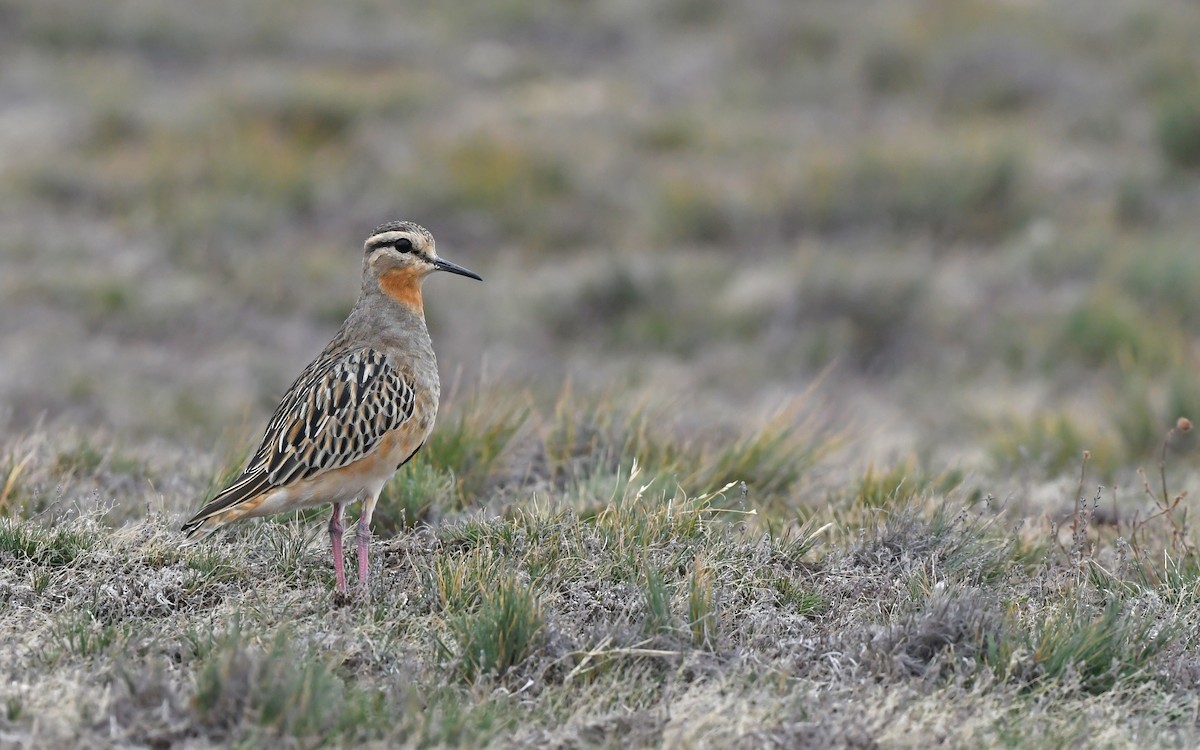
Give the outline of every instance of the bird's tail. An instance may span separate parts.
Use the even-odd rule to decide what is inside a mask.
[[[245,474],[203,506],[193,517],[183,524],[181,530],[190,537],[199,534],[198,538],[202,538],[224,525],[251,515],[262,501],[270,486],[264,472],[258,471]]]
[[[224,524],[220,522],[219,516],[194,517],[181,526],[181,531],[192,541],[198,541],[208,536],[217,529]]]

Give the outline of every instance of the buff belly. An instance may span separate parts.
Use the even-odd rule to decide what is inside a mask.
[[[400,429],[385,436],[375,451],[347,466],[330,470],[314,477],[270,490],[218,513],[206,521],[205,528],[211,530],[242,519],[266,516],[332,503],[348,503],[363,499],[374,500],[401,463],[412,455],[423,442],[427,430]]]

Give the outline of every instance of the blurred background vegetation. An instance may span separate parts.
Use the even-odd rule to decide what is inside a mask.
[[[546,433],[572,432],[591,406],[560,407],[564,388],[632,413],[648,404],[683,437],[758,429],[785,408],[826,425],[857,463],[967,469],[1015,479],[1075,474],[1084,448],[1100,472],[1128,483],[1134,468],[1154,460],[1177,415],[1200,416],[1200,376],[1195,365],[1200,290],[1200,10],[1172,0],[1037,3],[963,0],[800,3],[787,0],[555,3],[510,0],[406,7],[386,2],[0,0],[0,421],[13,436],[47,423],[97,435],[60,454],[57,472],[154,463],[140,447],[115,456],[107,441],[228,454],[251,439],[293,376],[322,346],[355,300],[362,238],[380,221],[407,217],[432,229],[442,254],[483,273],[485,285],[432,278],[426,305],[450,398],[445,424],[453,431],[455,402],[497,403],[500,425],[526,406],[556,413]]]

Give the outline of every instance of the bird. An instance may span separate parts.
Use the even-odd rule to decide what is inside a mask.
[[[437,364],[424,315],[422,285],[431,273],[442,271],[482,281],[477,273],[437,256],[434,237],[424,227],[408,221],[391,221],[378,226],[364,242],[361,292],[348,317],[323,351],[307,366],[283,396],[257,448],[240,474],[181,527],[185,534],[201,538],[235,521],[327,504],[333,505],[329,525],[337,592],[344,597],[348,593],[343,558],[343,508],[352,502],[363,501],[356,530],[359,584],[364,594],[368,589],[370,522],[381,492],[390,477],[417,454],[432,432],[439,403],[440,385]]]

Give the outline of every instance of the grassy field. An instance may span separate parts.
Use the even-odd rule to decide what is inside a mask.
[[[0,747],[444,747],[1193,747],[1200,743],[1200,536],[1194,526],[1198,462],[1200,294],[1200,9],[1176,1],[1031,3],[972,0],[857,2],[473,3],[403,10],[388,3],[0,0]],[[483,274],[484,285],[430,279],[425,302],[445,384],[443,409],[431,444],[389,484],[377,514],[370,594],[336,602],[323,512],[272,518],[185,546],[177,526],[241,466],[283,389],[337,328],[358,290],[361,241],[374,225],[403,217],[430,228],[443,255]]]

